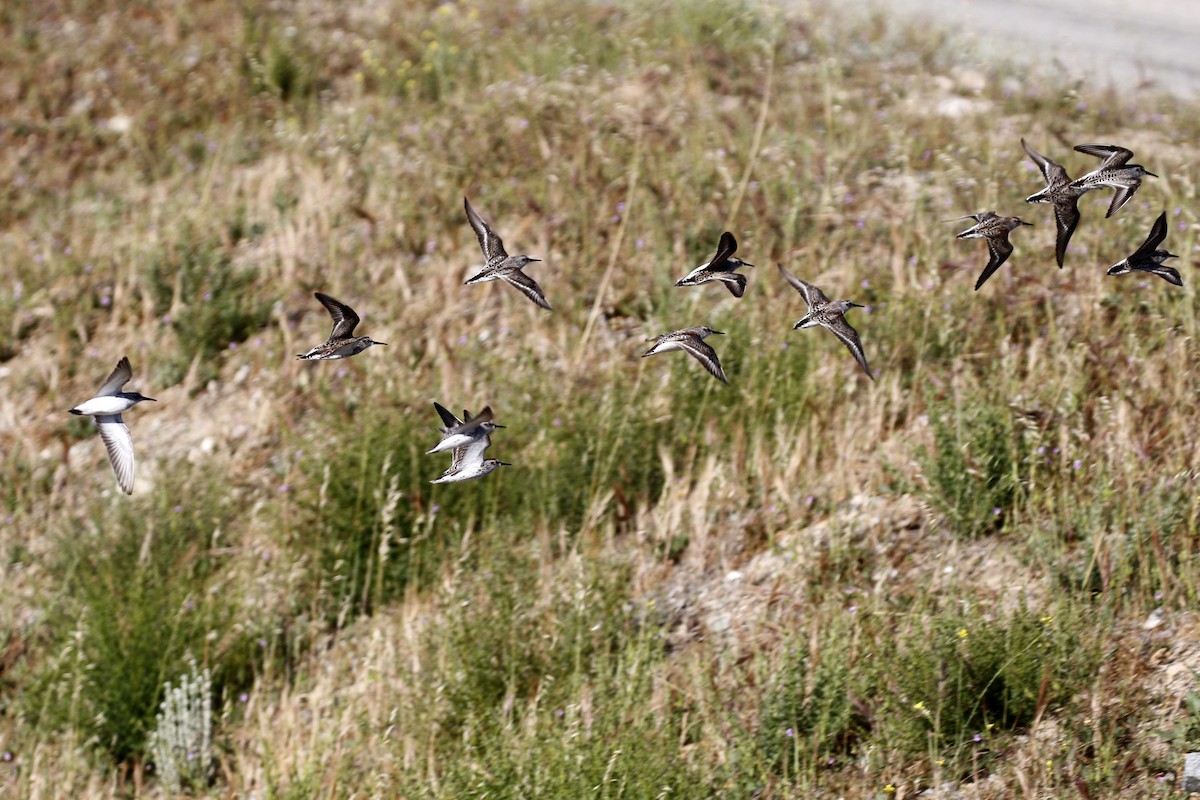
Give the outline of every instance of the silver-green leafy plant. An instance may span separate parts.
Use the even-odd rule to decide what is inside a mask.
[[[185,787],[205,785],[211,777],[213,765],[212,746],[212,687],[211,674],[208,668],[199,669],[195,659],[189,657],[189,671],[180,677],[177,687],[167,681],[161,708],[156,716],[157,726],[150,736],[149,748],[161,780],[170,791],[177,792]]]

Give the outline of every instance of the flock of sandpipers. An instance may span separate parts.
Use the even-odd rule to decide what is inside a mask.
[[[1078,199],[1086,192],[1103,188],[1116,189],[1107,214],[1109,218],[1126,204],[1140,186],[1143,176],[1155,176],[1140,165],[1128,163],[1134,153],[1122,147],[1094,144],[1078,145],[1075,150],[1103,159],[1098,168],[1072,181],[1062,166],[1031,149],[1022,138],[1021,145],[1042,171],[1048,186],[1027,198],[1027,202],[1052,204],[1057,226],[1056,258],[1061,268],[1069,241],[1079,221]],[[95,397],[70,410],[72,414],[93,416],[119,484],[128,495],[133,492],[135,466],[133,440],[121,415],[142,400],[154,400],[135,392],[120,391],[133,375],[128,357],[124,357],[100,387]],[[441,439],[428,453],[452,452],[451,467],[431,483],[452,483],[481,477],[508,463],[483,456],[491,444],[491,432],[504,426],[495,423],[490,405],[474,416],[464,409],[462,420],[437,402],[433,404],[442,422]],[[466,286],[500,279],[519,290],[541,308],[552,310],[540,286],[522,270],[538,259],[525,255],[509,256],[501,239],[464,197],[464,209],[485,257],[485,267],[465,282]],[[857,331],[846,321],[845,312],[861,305],[847,300],[831,300],[818,288],[778,266],[780,274],[805,300],[809,311],[792,328],[825,327],[844,343],[868,377],[873,378]],[[374,345],[387,344],[353,334],[360,320],[353,308],[319,291],[314,297],[328,310],[334,324],[327,341],[296,357],[302,360],[331,360],[351,357]],[[713,281],[723,282],[735,298],[743,297],[747,279],[736,269],[753,266],[734,256],[738,243],[729,231],[721,235],[715,256],[676,282],[676,286],[694,286]],[[991,258],[975,285],[976,291],[1013,253],[1009,232],[1029,222],[990,211],[969,215],[977,223],[956,238],[986,238]],[[720,332],[704,325],[671,331],[656,338],[643,357],[679,349],[694,357],[715,379],[729,383],[716,352],[704,339]],[[1144,270],[1182,287],[1180,273],[1162,263],[1175,255],[1158,248],[1167,234],[1165,211],[1156,220],[1146,241],[1131,255],[1109,268],[1109,276]]]

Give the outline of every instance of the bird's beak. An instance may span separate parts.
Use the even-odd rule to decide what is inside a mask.
[[[1021,220],[1021,224],[1024,225],[1033,227],[1035,225],[1032,223]]]
[[[506,426],[499,424],[493,423],[494,427],[497,428],[505,428]]]
[[[742,266],[749,267],[756,267],[754,266],[756,265],[745,262],[743,262]]]
[[[865,308],[865,305],[847,301],[850,306],[852,307],[856,307]]]
[[[1167,253],[1163,258],[1165,259],[1168,258],[1176,258],[1180,257],[1176,254]]]
[[[512,463],[504,462],[499,462],[497,463],[501,466],[513,466],[513,464]]]
[[[141,398],[146,401],[149,401],[156,402],[158,401],[154,398],[145,397]]]
[[[713,329],[712,334],[719,335],[725,335],[725,332],[723,332],[714,330]]]
[[[1147,175],[1158,178],[1159,176],[1147,170],[1144,170]]]
[[[530,262],[540,262],[543,260],[536,258],[528,258],[529,263]]]
[[[386,343],[375,341],[372,342],[376,345],[388,346],[387,343]]]

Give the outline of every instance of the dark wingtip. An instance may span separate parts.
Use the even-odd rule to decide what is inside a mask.
[[[79,410],[73,408],[69,410],[69,413],[73,415],[81,416],[83,412],[77,411]]]

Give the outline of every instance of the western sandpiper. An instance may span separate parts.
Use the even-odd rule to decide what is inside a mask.
[[[128,357],[123,357],[109,376],[97,391],[96,396],[70,410],[71,414],[93,416],[119,485],[126,494],[132,494],[135,474],[135,457],[131,433],[120,415],[142,401],[156,401],[137,392],[122,392],[121,388],[132,378],[132,369]]]
[[[714,280],[722,281],[733,295],[738,298],[743,296],[747,278],[733,271],[739,268],[755,266],[732,256],[738,246],[732,233],[726,231],[720,237],[716,254],[709,262],[700,264],[683,278],[677,281],[675,285],[679,287],[697,285]]]
[[[331,360],[351,357],[373,345],[386,345],[386,343],[375,341],[365,336],[354,337],[353,333],[360,320],[359,316],[347,305],[325,294],[318,292],[314,295],[327,309],[334,322],[329,338],[326,342],[313,348],[305,354],[297,355],[299,360]]]
[[[803,297],[810,312],[794,324],[793,329],[821,326],[827,328],[845,344],[869,378],[876,380],[871,372],[857,331],[849,324],[844,315],[850,308],[866,306],[846,300],[831,301],[819,288],[793,275],[781,265],[777,265],[780,273]]]
[[[1065,168],[1029,147],[1022,137],[1021,145],[1030,158],[1038,165],[1047,184],[1045,188],[1029,196],[1025,201],[1031,203],[1047,203],[1052,204],[1057,228],[1056,249],[1056,257],[1059,268],[1063,267],[1066,249],[1080,219],[1078,208],[1078,200],[1088,189],[1074,186]]]
[[[1156,220],[1149,235],[1142,245],[1132,254],[1108,269],[1107,275],[1120,275],[1135,271],[1152,273],[1177,286],[1182,286],[1183,282],[1179,272],[1174,268],[1162,265],[1165,260],[1179,256],[1157,248],[1166,237],[1167,231],[1166,213],[1164,210]]]
[[[552,310],[538,284],[521,270],[529,263],[541,261],[526,255],[508,256],[501,239],[474,210],[468,200],[464,196],[464,207],[469,221],[476,234],[485,259],[484,269],[467,280],[464,285],[480,283],[500,279],[517,288],[536,304],[544,309]]]
[[[1126,148],[1113,145],[1097,144],[1085,144],[1074,147],[1076,151],[1082,152],[1102,159],[1101,166],[1073,181],[1070,185],[1084,191],[1105,187],[1111,187],[1116,189],[1105,218],[1111,217],[1130,199],[1140,186],[1143,176],[1159,177],[1145,169],[1142,165],[1127,163],[1134,153]]]
[[[1001,217],[993,211],[988,211],[966,216],[957,219],[974,219],[978,224],[956,235],[958,239],[975,238],[986,238],[990,256],[989,261],[975,284],[976,292],[1009,257],[1013,251],[1013,247],[1009,240],[1009,232],[1023,225],[1030,226],[1034,225],[1015,217]]]
[[[444,438],[432,449],[426,453],[431,454],[457,448],[483,436],[489,435],[493,430],[506,427],[493,422],[493,413],[490,406],[486,407],[477,415],[473,417],[464,408],[464,419],[460,421],[446,408],[435,401],[434,405],[445,426],[441,429]]]
[[[722,382],[728,384],[728,381],[715,350],[702,340],[710,335],[724,335],[724,332],[716,331],[707,326],[696,326],[666,333],[653,339],[653,346],[641,356],[644,357],[673,350],[682,350],[697,359],[709,373]]]

